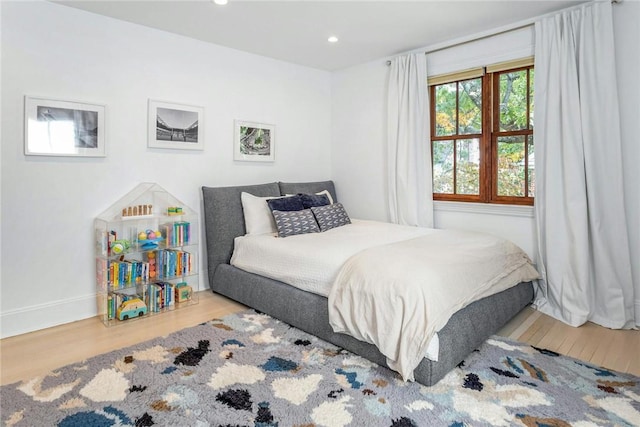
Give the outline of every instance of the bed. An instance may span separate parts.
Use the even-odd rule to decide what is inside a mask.
[[[275,197],[300,193],[311,194],[328,191],[334,201],[338,202],[333,181],[321,182],[293,183],[278,182],[264,184],[228,187],[202,187],[203,196],[207,267],[208,277],[211,290],[276,318],[383,366],[387,366],[387,358],[373,345],[343,333],[334,333],[329,321],[329,306],[327,296],[294,287],[284,282],[246,271],[230,264],[234,249],[234,240],[246,233],[241,196],[243,192],[260,197]],[[533,300],[533,285],[529,282],[523,282],[507,289],[475,301],[453,314],[445,325],[437,331],[438,345],[436,361],[424,356],[413,372],[413,377],[417,382],[429,386],[437,382],[492,334],[496,332]]]

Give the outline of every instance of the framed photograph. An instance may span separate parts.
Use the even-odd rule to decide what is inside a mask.
[[[267,162],[274,161],[275,157],[275,127],[274,125],[235,120],[235,129],[234,160],[247,161],[258,161]]]
[[[25,96],[25,155],[58,156],[106,157],[105,140],[105,106],[76,102]]]
[[[163,148],[189,150],[204,150],[204,127],[203,123],[204,115],[204,107],[184,105],[153,100],[149,100],[148,115],[148,147],[155,148]]]

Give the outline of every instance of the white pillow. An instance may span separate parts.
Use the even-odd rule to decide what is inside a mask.
[[[241,192],[241,201],[244,214],[246,234],[273,234],[277,233],[275,221],[267,203],[267,200],[281,197],[282,196],[266,197],[258,197],[246,192]]]
[[[325,195],[328,197],[330,204],[334,204],[334,201],[332,197],[330,192],[327,190],[323,190],[323,191],[315,193],[317,195]],[[292,196],[295,194],[288,194],[285,196]]]

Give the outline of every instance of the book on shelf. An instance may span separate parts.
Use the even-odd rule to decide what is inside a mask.
[[[186,221],[177,221],[170,223],[164,224],[161,226],[161,230],[165,238],[166,246],[169,247],[183,246],[191,243],[191,224]]]
[[[149,312],[158,312],[166,308],[169,308],[174,305],[175,299],[174,295],[175,289],[175,285],[169,282],[155,282],[147,285],[146,300]]]
[[[192,254],[186,251],[175,249],[160,249],[162,250],[151,251],[143,254],[143,256],[149,264],[152,264],[152,268],[155,273],[152,277],[157,279],[168,278],[191,274],[193,270]]]
[[[114,260],[112,261],[108,261],[108,267],[104,269],[106,270],[108,275],[108,283],[113,290],[129,286],[148,282],[150,278],[149,273],[150,271],[148,262],[137,260]]]

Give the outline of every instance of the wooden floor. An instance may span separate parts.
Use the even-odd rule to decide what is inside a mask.
[[[100,354],[170,333],[214,318],[245,309],[243,306],[209,291],[201,291],[199,295],[199,304],[165,314],[129,321],[107,328],[96,318],[89,319],[0,340],[0,360],[1,384],[7,384],[41,375],[60,367]],[[527,307],[498,333],[498,334],[580,359],[614,370],[632,373],[640,377],[640,330],[629,331],[611,330],[589,323],[579,328],[571,327]]]

